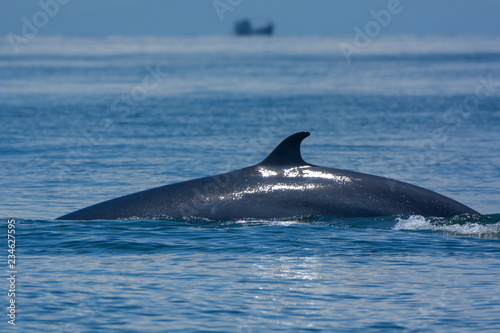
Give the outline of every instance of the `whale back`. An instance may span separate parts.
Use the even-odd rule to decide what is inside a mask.
[[[57,218],[70,220],[113,219],[137,217],[141,218],[172,217],[200,217],[215,220],[222,220],[238,218],[274,218],[304,215],[320,215],[338,217],[368,217],[397,215],[452,216],[460,214],[478,214],[477,212],[454,200],[429,190],[410,184],[382,177],[345,170],[328,168],[312,165],[303,160],[300,147],[303,140],[311,134],[307,132],[298,132],[285,139],[259,164],[220,175],[202,178],[159,187],[131,194],[94,205]]]

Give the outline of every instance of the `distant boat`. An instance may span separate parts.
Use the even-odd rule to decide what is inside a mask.
[[[251,22],[247,19],[243,19],[236,22],[234,27],[234,31],[235,35],[239,36],[258,35],[271,35],[273,34],[274,26],[271,22],[264,26],[257,28],[252,28]]]

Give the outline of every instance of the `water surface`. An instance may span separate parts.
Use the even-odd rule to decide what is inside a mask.
[[[0,218],[6,236],[8,218],[16,221],[17,290],[17,330],[39,332],[175,332],[396,331],[401,332],[499,331],[500,257],[500,144],[500,40],[489,37],[392,37],[379,40],[347,63],[339,48],[340,38],[256,38],[242,39],[215,37],[167,38],[160,37],[58,38],[33,39],[20,53],[14,54],[7,40],[0,43]],[[258,163],[286,136],[305,129],[313,134],[302,143],[302,156],[309,163],[385,176],[422,186],[453,198],[486,215],[479,217],[464,216],[446,219],[400,216],[369,219],[336,219],[317,215],[275,220],[206,221],[202,220],[54,221],[56,217],[97,202],[165,184],[226,172]],[[2,293],[1,304],[8,305],[7,293]],[[493,82],[489,90],[483,89],[485,80]],[[1,329],[9,327],[5,318]]]

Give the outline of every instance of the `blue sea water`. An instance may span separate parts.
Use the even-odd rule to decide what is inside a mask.
[[[0,41],[0,212],[4,265],[0,331],[41,332],[419,332],[496,332],[500,330],[500,53],[500,38],[471,36],[451,37],[386,37],[375,40],[348,62],[338,46],[349,38],[116,37],[36,37],[15,53],[8,40]],[[310,163],[386,176],[418,185],[452,197],[485,215],[442,219],[417,216],[351,219],[309,216],[272,220],[207,221],[203,220],[54,221],[58,216],[107,199],[166,184],[225,172],[261,162],[284,137],[305,129],[313,134],[302,144],[302,156]],[[8,324],[8,242],[8,222],[15,220],[16,326]]]

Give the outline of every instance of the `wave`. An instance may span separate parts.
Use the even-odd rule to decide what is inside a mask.
[[[434,219],[416,215],[405,218],[396,218],[393,230],[411,230],[418,231],[425,230],[442,232],[456,236],[469,236],[483,238],[500,239],[500,214],[494,215],[472,216],[463,215],[445,219]]]
[[[318,227],[322,230],[329,227],[344,228],[385,230],[390,231],[425,231],[438,232],[453,236],[465,236],[492,239],[500,239],[500,213],[491,215],[463,215],[450,218],[428,218],[416,215],[410,216],[366,218],[336,218],[325,216],[317,216],[309,215],[286,218],[262,219],[241,219],[216,221],[193,217],[181,219],[161,217],[146,219],[107,220],[85,221],[66,221],[15,219],[20,228],[29,231],[28,238],[35,238],[49,236],[56,243],[70,240],[65,237],[60,239],[52,234],[59,236],[59,230],[74,235],[80,240],[86,239],[89,228],[98,229],[97,235],[109,236],[108,243],[121,235],[129,240],[134,233],[149,234],[153,237],[158,234],[170,233],[176,230],[182,233],[186,228],[205,229],[225,229],[263,227],[297,227],[302,228],[307,226]],[[121,246],[124,244],[108,244],[112,247]],[[1,222],[8,220],[1,218]]]

